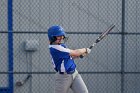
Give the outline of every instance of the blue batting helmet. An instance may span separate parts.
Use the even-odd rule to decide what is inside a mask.
[[[66,34],[64,30],[61,26],[55,25],[53,26],[51,26],[48,30],[48,37],[51,42],[53,42],[57,39],[54,37],[59,36],[64,36],[64,38]]]

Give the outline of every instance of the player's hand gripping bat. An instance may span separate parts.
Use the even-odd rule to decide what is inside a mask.
[[[108,34],[115,26],[113,23],[109,28],[100,35],[96,40],[89,48],[90,49],[91,49],[99,42],[105,37],[108,35]],[[83,58],[84,56],[85,55],[80,55],[80,58]]]

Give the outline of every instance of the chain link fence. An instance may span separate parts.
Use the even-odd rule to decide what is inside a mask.
[[[140,20],[140,1],[138,0],[13,0],[13,12],[13,52],[13,71],[9,72],[10,63],[8,63],[8,28],[7,30],[8,25],[7,21],[8,21],[7,15],[8,0],[1,0],[0,5],[0,25],[0,65],[0,92],[6,88],[9,84],[10,76],[9,78],[9,73],[13,73],[13,92],[1,92],[4,93],[53,93],[54,89],[54,76],[55,72],[52,65],[48,49],[48,43],[47,30],[50,26],[55,25],[61,25],[65,30],[69,38],[66,43],[71,49],[75,49],[79,48],[88,47],[93,43],[96,38],[112,24],[115,24],[115,27],[111,33],[102,41],[94,47],[91,53],[86,57],[82,59],[75,60],[77,65],[77,69],[83,78],[85,82],[90,93],[140,93],[139,85],[140,87],[140,70],[139,65],[140,47],[140,33],[139,28]],[[31,49],[31,51],[26,49],[27,42],[35,44],[35,48]],[[68,93],[73,93],[71,89]]]

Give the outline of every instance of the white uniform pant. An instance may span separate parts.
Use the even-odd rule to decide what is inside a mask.
[[[71,88],[72,89],[74,93],[88,93],[87,87],[86,86],[81,76],[77,71],[77,70],[72,74],[62,74],[56,73],[55,76],[55,93],[68,93],[68,90]]]

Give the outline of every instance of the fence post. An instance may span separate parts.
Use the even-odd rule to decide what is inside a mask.
[[[13,16],[12,12],[13,12],[12,10],[12,6],[13,0],[8,0],[8,65],[9,63],[8,68],[8,73],[9,79],[8,77],[9,81],[8,79],[9,83],[9,87],[8,85],[9,89],[9,93],[13,93],[13,18],[12,20]]]
[[[125,73],[124,68],[124,63],[125,59],[124,61],[125,57],[124,59],[125,53],[125,33],[124,35],[125,31],[125,0],[122,0],[122,29],[121,27],[122,33],[122,37],[121,42],[122,40],[121,45],[121,93],[124,93],[124,77]]]

